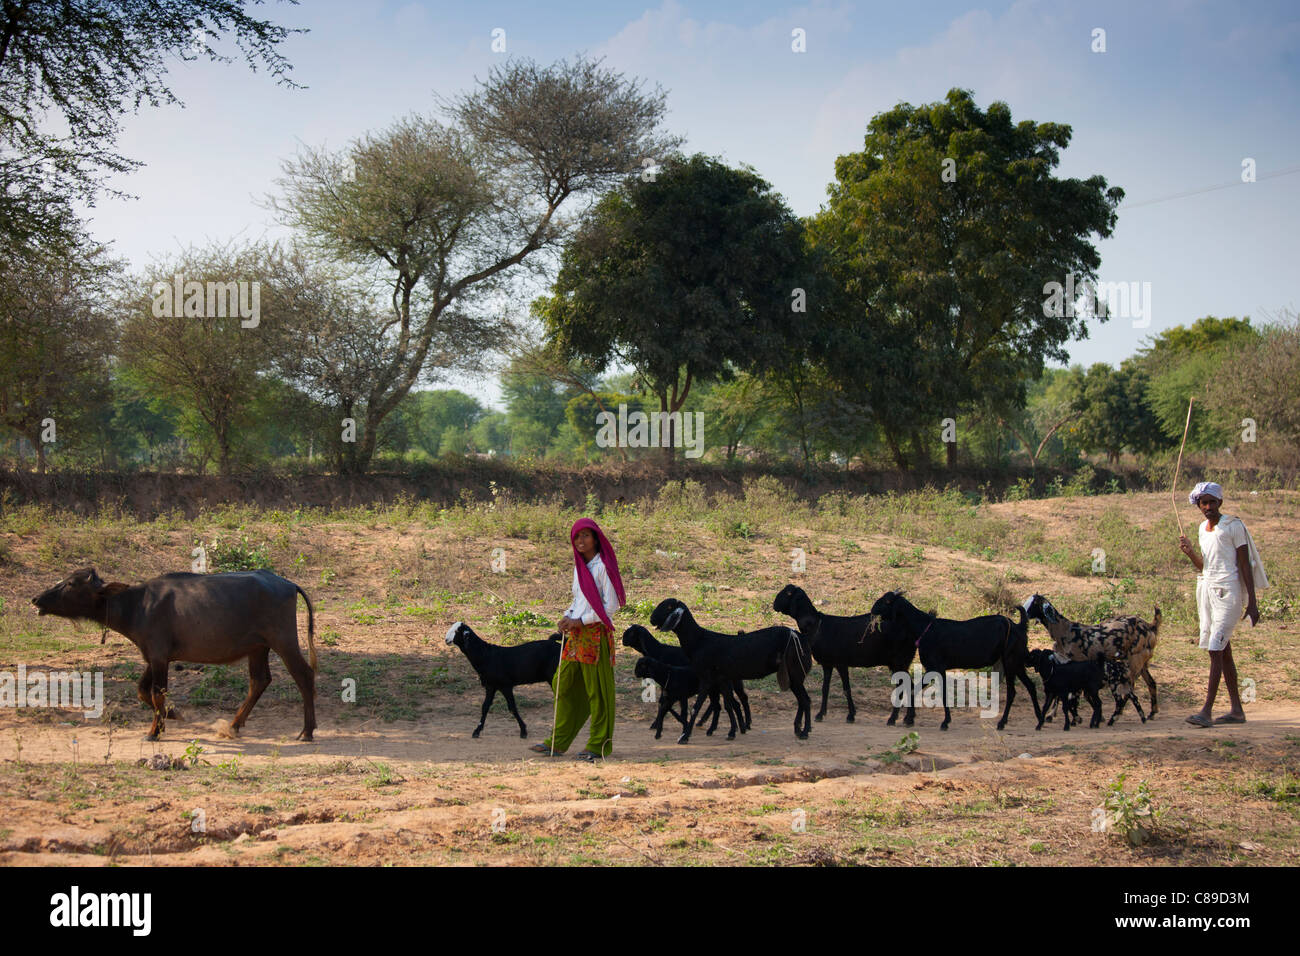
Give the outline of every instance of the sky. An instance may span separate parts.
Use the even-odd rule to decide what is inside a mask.
[[[1292,2],[1116,2],[884,3],[661,0],[655,3],[402,3],[304,0],[299,6],[272,2],[251,11],[285,26],[308,29],[280,45],[301,88],[289,89],[237,59],[232,63],[174,62],[167,80],[185,107],[145,108],[124,118],[118,151],[147,165],[110,181],[136,199],[102,199],[87,212],[93,234],[136,267],[196,244],[286,237],[265,202],[280,191],[281,164],[306,146],[336,150],[409,114],[435,114],[435,96],[467,92],[509,57],[529,57],[544,65],[582,53],[667,94],[666,130],[684,137],[683,149],[754,167],[800,216],[814,214],[825,201],[837,156],[860,149],[869,119],[903,101],[916,105],[942,100],[951,87],[969,89],[982,109],[997,100],[1009,104],[1013,120],[1066,123],[1074,132],[1055,175],[1083,178],[1098,174],[1127,193],[1114,234],[1097,242],[1101,281],[1139,283],[1146,309],[1090,326],[1090,338],[1067,345],[1072,363],[1119,362],[1159,331],[1208,315],[1250,317],[1258,324],[1300,310],[1296,284],[1300,193],[1300,6]],[[495,381],[458,379],[445,382],[499,405]],[[504,31],[505,52],[491,49],[497,30]],[[1243,182],[1243,164],[1253,165],[1255,182]],[[795,30],[802,30],[804,51],[795,52]]]

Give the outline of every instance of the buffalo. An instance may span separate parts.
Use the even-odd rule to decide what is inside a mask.
[[[84,568],[32,599],[38,614],[92,620],[127,637],[140,649],[146,664],[137,692],[142,702],[154,709],[154,719],[147,739],[156,741],[164,728],[164,718],[179,716],[166,700],[168,664],[173,661],[226,664],[248,657],[250,677],[249,693],[230,724],[230,733],[236,735],[270,682],[269,652],[275,650],[299,687],[304,703],[304,727],[298,738],[310,742],[315,726],[314,685],[317,657],[314,642],[314,612],[308,595],[297,585],[266,570],[214,574],[168,573],[135,586],[119,582],[105,583],[92,568]],[[296,602],[299,593],[306,602],[309,615],[308,636],[310,664],[301,654],[297,633]]]

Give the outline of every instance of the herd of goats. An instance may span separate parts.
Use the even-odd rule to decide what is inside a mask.
[[[916,608],[899,590],[881,596],[866,615],[836,616],[818,612],[802,588],[789,584],[777,594],[772,609],[793,618],[798,627],[775,626],[729,635],[702,628],[681,600],[665,599],[652,611],[650,625],[677,636],[678,646],[661,644],[645,626],[633,625],[622,635],[622,644],[641,653],[634,672],[662,688],[653,729],[658,737],[669,712],[683,725],[679,743],[687,743],[695,724],[713,718],[707,733],[714,732],[724,706],[730,721],[729,740],[751,728],[750,709],[743,683],[776,674],[780,689],[793,692],[798,705],[794,723],[796,738],[807,739],[811,729],[811,701],[804,685],[814,660],[824,668],[820,720],[824,717],[833,670],[840,673],[852,723],[856,717],[847,668],[885,666],[895,675],[908,670],[917,654],[924,671],[937,676],[945,715],[941,730],[950,725],[948,671],[997,668],[1005,679],[1006,699],[998,729],[1006,726],[1018,679],[1028,691],[1040,729],[1054,705],[1063,702],[1064,728],[1077,723],[1080,694],[1092,705],[1091,728],[1101,724],[1100,689],[1108,687],[1116,703],[1112,724],[1129,699],[1144,722],[1146,718],[1133,690],[1140,676],[1150,691],[1150,715],[1157,713],[1156,686],[1148,668],[1162,618],[1158,607],[1151,623],[1130,615],[1088,625],[1070,621],[1037,593],[1017,609],[1018,620],[996,614],[961,620],[944,619]],[[314,708],[316,659],[313,604],[299,586],[268,571],[209,574],[171,573],[134,586],[101,580],[93,568],[81,569],[31,600],[38,613],[92,621],[124,635],[140,649],[146,665],[138,687],[139,699],[154,712],[148,739],[159,739],[166,718],[178,716],[166,697],[168,665],[174,661],[224,664],[248,658],[251,687],[229,728],[236,735],[270,681],[269,652],[277,652],[299,688],[304,702],[304,728],[298,739],[311,740],[316,725]],[[560,635],[509,647],[484,642],[466,623],[456,622],[446,632],[446,643],[460,648],[487,690],[474,738],[479,736],[496,693],[501,692],[524,737],[527,731],[512,694],[515,686],[552,681],[561,656]],[[296,606],[299,593],[307,603],[309,660],[304,659],[298,644]],[[1029,619],[1041,621],[1053,640],[1053,649],[1028,650]],[[1029,668],[1038,671],[1046,694],[1041,709]],[[907,694],[905,724],[914,723],[915,699]],[[889,725],[898,719],[901,701],[894,696]]]

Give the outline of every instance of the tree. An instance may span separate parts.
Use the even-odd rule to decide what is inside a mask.
[[[284,196],[271,202],[284,222],[299,229],[318,248],[375,276],[386,287],[381,320],[372,330],[385,361],[361,399],[365,419],[349,471],[364,471],[372,454],[379,424],[431,369],[476,368],[484,354],[501,347],[511,329],[492,309],[520,265],[540,269],[570,230],[561,209],[641,166],[642,157],[662,155],[676,142],[656,132],[665,109],[663,92],[643,96],[637,84],[587,59],[541,68],[529,60],[496,67],[476,91],[442,104],[452,123],[414,116],[355,143],[347,157],[310,149],[285,165]]]
[[[1094,364],[1086,373],[1077,368],[1071,378],[1071,405],[1078,417],[1069,436],[1070,442],[1086,452],[1105,451],[1109,463],[1117,463],[1123,450],[1127,448],[1139,453],[1152,451],[1161,442],[1159,423],[1146,400],[1149,379],[1144,367],[1125,361],[1118,370],[1104,363]]]
[[[544,324],[549,342],[564,356],[588,362],[600,371],[616,360],[634,369],[666,413],[680,412],[696,380],[728,379],[736,369],[763,370],[776,362],[802,317],[792,312],[796,289],[808,285],[801,225],[767,183],[750,169],[735,169],[699,154],[687,159],[672,157],[655,176],[632,177],[600,201],[566,250],[552,296],[539,298],[533,308]],[[670,435],[664,458],[673,459]]]
[[[254,71],[261,65],[280,82],[293,87],[287,76],[292,67],[276,48],[294,31],[245,14],[243,0],[191,0],[163,3],[135,0],[72,2],[65,0],[3,0],[0,4],[0,260],[9,261],[42,249],[56,254],[77,245],[76,201],[92,205],[105,175],[130,171],[142,164],[114,152],[122,114],[143,104],[179,103],[165,81],[167,60],[174,55],[188,62],[200,58],[230,62],[211,45],[229,35]]]
[[[260,315],[260,280],[246,278],[258,274],[264,251],[257,247],[234,249],[215,246],[204,249],[191,249],[173,261],[159,263],[133,284],[121,307],[126,316],[123,328],[121,358],[162,397],[182,410],[181,432],[198,441],[210,440],[219,471],[228,475],[242,459],[246,462],[257,434],[271,411],[261,400],[266,396],[276,343],[273,321]]]
[[[1205,316],[1186,328],[1179,326],[1163,331],[1131,360],[1146,373],[1145,401],[1150,408],[1167,443],[1179,441],[1187,427],[1187,448],[1194,450],[1218,449],[1229,445],[1238,431],[1237,420],[1227,408],[1206,403],[1209,385],[1217,378],[1230,354],[1243,346],[1258,340],[1259,336],[1246,319]],[[1200,410],[1193,413],[1189,425],[1187,417],[1189,402],[1193,398],[1200,400]]]
[[[1051,174],[1072,134],[1069,125],[1023,121],[1013,124],[1009,106],[997,101],[981,112],[969,91],[951,89],[944,102],[917,107],[904,103],[870,120],[862,152],[839,156],[828,202],[809,228],[815,245],[827,249],[838,286],[848,301],[841,344],[831,356],[835,378],[859,400],[882,430],[898,468],[911,467],[906,444],[923,460],[942,420],[981,405],[1001,418],[1024,406],[1027,382],[1041,374],[1045,360],[1065,361],[1064,342],[1087,334],[1086,314],[1046,305],[1047,283],[1092,280],[1101,260],[1089,237],[1111,235],[1123,192],[1096,175],[1086,180],[1056,178]],[[949,465],[953,463],[957,445],[948,443]]]
[[[46,472],[46,442],[53,441],[55,446],[92,445],[93,417],[97,410],[109,406],[111,358],[117,331],[107,306],[121,265],[109,259],[104,249],[81,237],[68,255],[30,257],[12,264],[0,273],[0,424],[26,439],[36,451],[38,471]]]

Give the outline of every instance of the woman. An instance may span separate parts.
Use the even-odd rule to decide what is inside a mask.
[[[557,625],[566,638],[553,685],[556,696],[556,724],[551,738],[531,748],[534,752],[558,755],[565,753],[589,716],[591,724],[586,748],[576,758],[590,762],[611,755],[615,715],[613,612],[627,602],[613,547],[594,520],[582,518],[570,530],[574,555],[573,602]]]
[[[1224,491],[1218,483],[1199,482],[1188,497],[1207,519],[1199,528],[1200,557],[1184,535],[1179,538],[1180,548],[1198,571],[1197,598],[1200,627],[1200,647],[1210,653],[1210,670],[1207,695],[1203,709],[1187,718],[1187,722],[1199,727],[1210,727],[1216,724],[1238,724],[1246,721],[1239,696],[1237,673],[1230,643],[1233,630],[1244,613],[1254,627],[1259,621],[1255,587],[1267,587],[1268,583],[1257,550],[1240,518],[1220,513]],[[1212,712],[1221,676],[1226,685],[1230,702],[1230,711],[1214,719]]]

